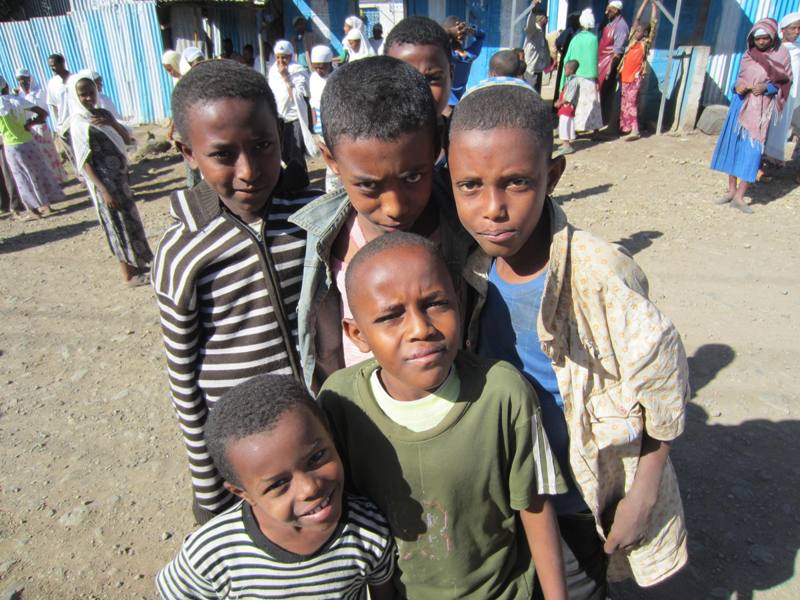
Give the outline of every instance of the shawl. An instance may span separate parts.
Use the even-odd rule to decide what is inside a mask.
[[[774,98],[764,94],[757,96],[748,92],[742,106],[738,119],[740,126],[746,130],[752,139],[765,143],[771,116],[780,114],[789,95],[792,82],[792,73],[790,56],[788,50],[780,44],[777,32],[777,23],[773,18],[758,20],[748,34],[747,41],[748,48],[743,56],[736,84],[748,86],[771,83],[779,89]],[[760,28],[766,30],[772,38],[772,44],[767,50],[761,51],[755,46],[753,33]]]
[[[114,128],[108,125],[98,126],[90,123],[94,113],[82,105],[77,94],[77,83],[85,79],[90,81],[94,84],[91,71],[83,70],[70,78],[67,83],[70,112],[70,119],[69,126],[71,141],[75,155],[75,159],[78,170],[82,169],[90,154],[89,133],[92,127],[103,132],[121,153],[123,157],[127,154],[127,149],[122,138]]]
[[[358,52],[354,52],[346,43],[344,44],[348,55],[348,62],[350,62],[374,55],[374,51],[364,31],[364,24],[362,20],[355,16],[351,16],[344,20],[351,27],[351,31],[355,30],[359,32],[361,40]]]

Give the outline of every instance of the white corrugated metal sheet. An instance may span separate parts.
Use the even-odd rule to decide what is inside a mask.
[[[0,23],[0,74],[10,81],[14,81],[14,71],[21,67],[28,68],[43,87],[51,76],[47,64],[47,57],[54,52],[65,56],[68,68],[73,72],[86,68],[94,69],[103,76],[105,87],[104,92],[114,100],[124,118],[133,123],[149,123],[168,117],[172,80],[162,68],[160,58],[163,50],[154,1],[137,1],[118,4],[87,11],[76,11],[65,16],[39,18],[23,21]]]

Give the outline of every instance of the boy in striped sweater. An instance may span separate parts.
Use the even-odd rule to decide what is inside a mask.
[[[209,415],[206,430],[209,451],[230,492],[242,500],[186,538],[177,557],[160,572],[156,581],[158,592],[166,600],[234,598],[327,598],[362,599],[368,585],[372,600],[392,599],[391,579],[395,563],[395,547],[386,521],[371,501],[344,493],[344,470],[323,413],[299,382],[287,375],[259,375],[231,389]]]
[[[260,373],[291,374],[301,379],[297,356],[296,317],[306,233],[286,219],[309,200],[310,192],[291,192],[308,184],[306,179],[293,186],[289,174],[281,169],[281,145],[275,100],[264,78],[253,70],[232,61],[211,61],[199,64],[180,80],[172,95],[173,117],[181,141],[176,143],[191,166],[201,172],[204,180],[192,189],[178,192],[171,201],[171,213],[176,222],[163,235],[153,263],[153,283],[158,303],[167,358],[171,394],[188,453],[194,491],[194,514],[200,524],[232,505],[236,498],[223,487],[223,482],[207,452],[204,429],[207,412],[227,389]]]

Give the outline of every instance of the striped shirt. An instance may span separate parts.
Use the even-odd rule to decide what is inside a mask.
[[[171,215],[177,220],[162,236],[154,261],[153,278],[166,352],[170,389],[188,454],[195,497],[201,507],[218,514],[236,500],[224,487],[207,451],[204,435],[204,426],[207,412],[225,391],[257,374],[272,373],[300,375],[297,368],[297,305],[300,292],[305,244],[305,232],[286,220],[293,212],[308,202],[309,194],[291,199],[273,198],[269,212],[260,228],[251,228],[222,207],[217,194],[204,182],[192,189],[178,192],[172,198]],[[276,313],[270,288],[277,290]]]
[[[391,578],[395,567],[395,547],[386,522],[373,503],[365,498],[345,496],[343,500],[343,517],[336,531],[326,543],[311,556],[296,555],[274,544],[262,532],[249,505],[241,502],[213,519],[186,538],[177,557],[158,574],[155,584],[161,597],[168,600],[234,598],[363,598],[365,586],[382,584]]]

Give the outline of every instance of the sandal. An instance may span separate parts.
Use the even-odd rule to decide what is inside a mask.
[[[126,285],[131,288],[139,287],[149,285],[149,278],[144,274],[139,274],[134,276],[127,280]]]

